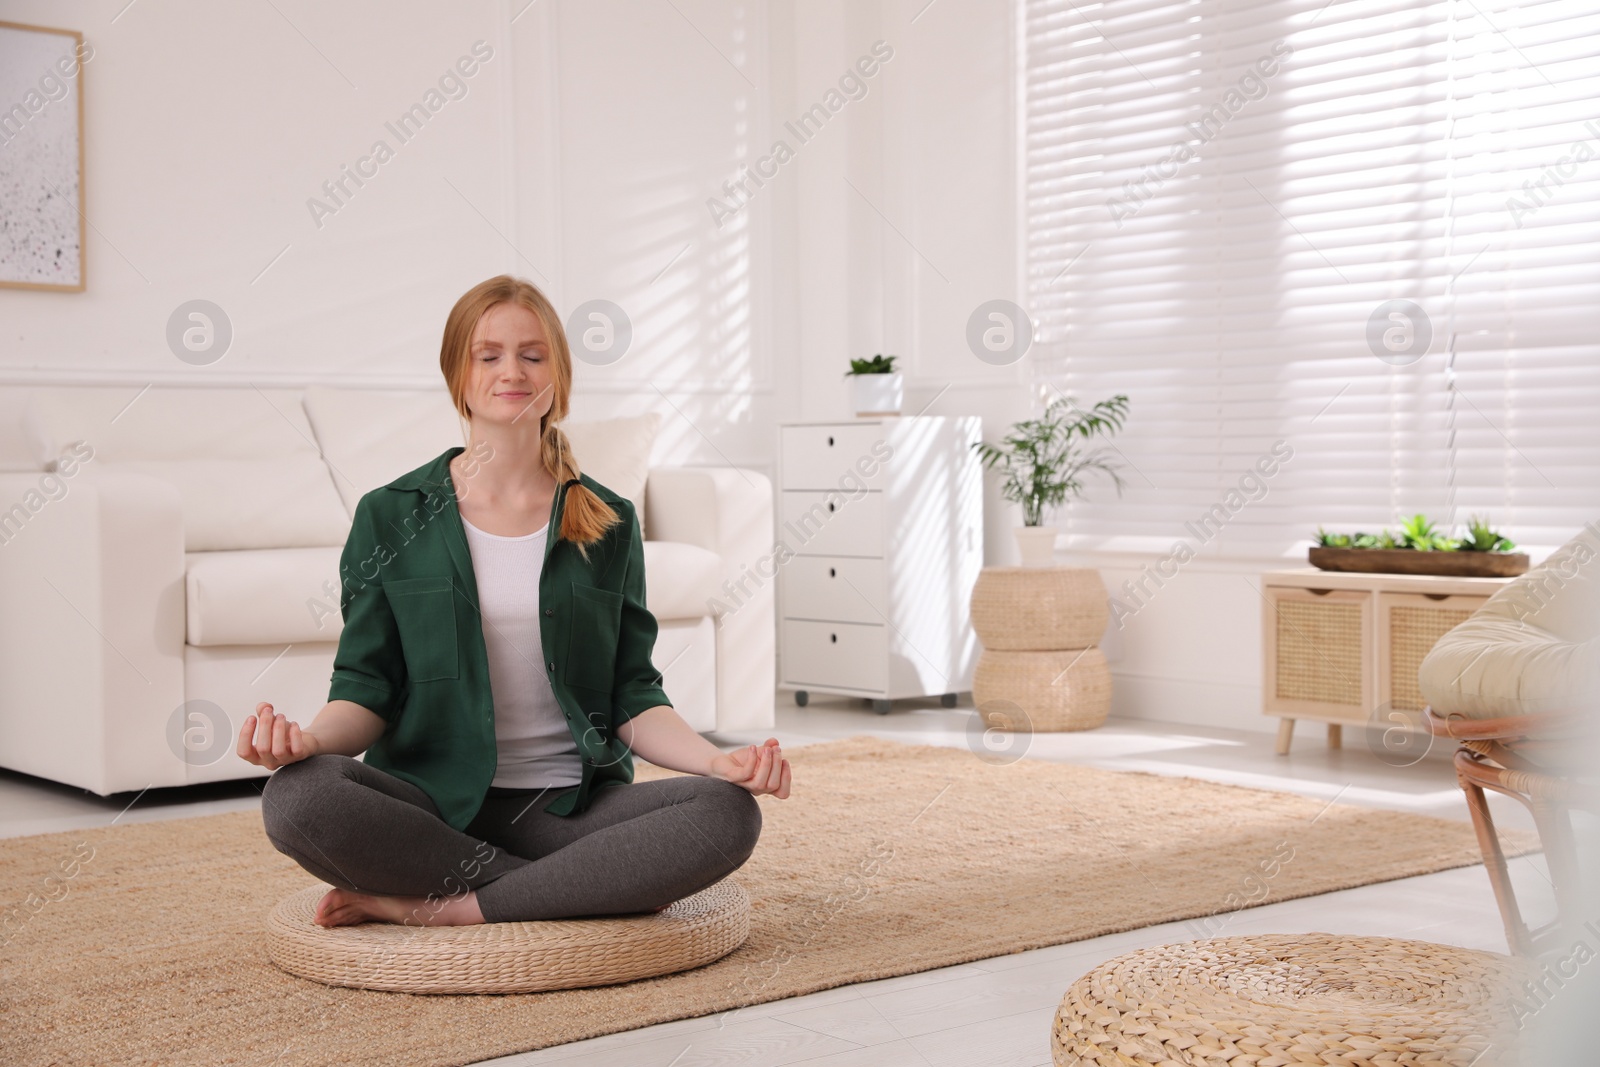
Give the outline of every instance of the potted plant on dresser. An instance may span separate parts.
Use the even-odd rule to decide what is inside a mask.
[[[870,359],[850,359],[851,368],[845,375],[851,380],[853,410],[858,417],[893,415],[900,415],[903,401],[903,375],[892,366],[897,356],[876,354]]]
[[[974,446],[985,468],[1002,472],[1002,495],[1023,508],[1024,526],[1013,528],[1024,566],[1050,566],[1057,527],[1041,525],[1044,512],[1084,493],[1083,476],[1092,471],[1110,476],[1120,496],[1124,483],[1108,448],[1088,448],[1087,441],[1098,436],[1110,437],[1120,430],[1127,415],[1130,398],[1120,393],[1085,410],[1063,396],[1051,401],[1040,418],[1017,422],[999,443],[979,442]]]

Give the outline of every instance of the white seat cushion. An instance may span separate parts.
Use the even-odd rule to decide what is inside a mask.
[[[337,640],[342,630],[337,581],[341,548],[326,547],[190,553],[186,557],[187,644],[200,646],[279,644]],[[717,554],[696,546],[670,542],[644,542],[648,608],[659,619],[695,619],[709,614],[708,600],[717,594],[721,579]]]
[[[647,588],[646,597],[648,609],[658,620],[699,618],[713,613],[708,601],[721,594],[721,559],[714,553],[698,546],[679,542],[645,541],[643,545]]]
[[[315,547],[190,553],[186,557],[187,644],[198,646],[281,644],[337,640],[342,630],[338,588],[340,547]]]
[[[1418,683],[1423,697],[1437,713],[1477,719],[1584,710],[1600,714],[1600,539],[1593,525],[1527,573],[1502,587],[1473,615],[1443,636],[1419,666]]]
[[[1437,714],[1475,719],[1587,710],[1600,715],[1600,641],[1577,643],[1565,641],[1537,627],[1498,616],[1478,613],[1444,636],[1432,649],[1419,670],[1419,689]]]

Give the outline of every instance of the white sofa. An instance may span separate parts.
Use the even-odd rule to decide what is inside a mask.
[[[325,704],[339,632],[338,560],[358,497],[464,441],[447,393],[323,388],[0,386],[0,766],[103,793],[265,775],[231,753],[241,721],[262,699],[304,724]],[[738,611],[712,612],[748,564],[770,548],[773,526],[771,485],[761,473],[735,468],[649,467],[659,415],[567,424],[580,469],[640,505],[649,606],[661,625],[653,659],[677,711],[699,731],[762,730],[773,726],[775,622],[771,587],[741,590]]]

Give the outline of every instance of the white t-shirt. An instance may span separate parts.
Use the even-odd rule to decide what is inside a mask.
[[[463,519],[476,581],[489,668],[498,756],[497,771],[491,785],[506,788],[564,788],[582,782],[582,760],[564,715],[555,698],[545,667],[540,626],[539,581],[544,560],[548,525],[530,535],[511,537],[489,534]]]

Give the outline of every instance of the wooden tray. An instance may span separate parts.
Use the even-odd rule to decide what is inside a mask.
[[[1441,551],[1421,551],[1410,549],[1337,548],[1314,546],[1308,550],[1308,561],[1317,568],[1328,571],[1474,577],[1515,577],[1529,570],[1529,557],[1524,553]]]

